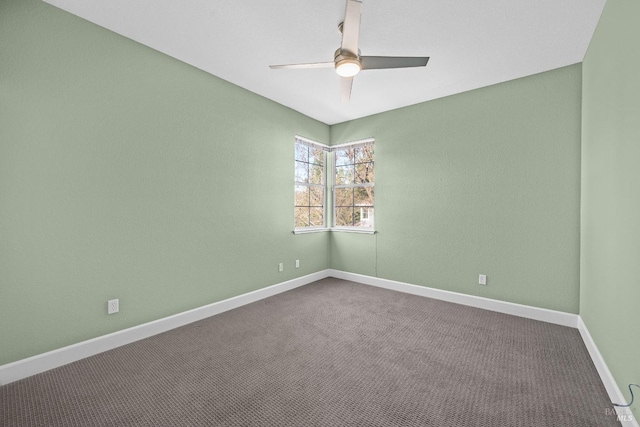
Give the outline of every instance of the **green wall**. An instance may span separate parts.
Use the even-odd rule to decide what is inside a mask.
[[[328,234],[293,235],[293,150],[295,133],[328,143],[330,127],[37,0],[0,0],[0,365],[13,361],[328,268]],[[106,300],[120,297],[120,314],[106,316]],[[285,262],[285,271],[278,274],[277,263]],[[294,260],[301,259],[301,268],[295,271]]]
[[[640,380],[637,362],[639,324],[631,315],[639,298],[639,175],[638,80],[634,77],[639,65],[632,41],[640,37],[630,17],[639,15],[636,1],[610,0],[584,63],[330,127],[36,0],[0,0],[0,344],[0,365],[330,267],[415,284],[574,313],[580,312],[621,387]],[[297,134],[335,144],[372,136],[376,138],[376,234],[324,233],[293,235],[293,135]],[[121,313],[106,316],[106,299],[121,299]],[[581,105],[582,109],[582,232],[580,227]],[[488,287],[477,285],[478,273],[488,274]],[[277,262],[285,262],[285,272],[277,273]],[[294,259],[301,259],[301,269],[293,269]]]
[[[376,235],[331,233],[331,268],[474,295],[573,313],[578,313],[579,288],[580,139],[581,68],[580,64],[332,126],[331,133],[332,144],[374,136],[376,141]],[[478,285],[479,273],[488,274],[488,287]]]
[[[640,58],[640,27],[638,23],[640,4],[637,0],[608,0],[583,64],[583,114],[581,240],[581,275],[580,314],[624,395],[629,398],[628,383],[640,384],[640,324],[638,313],[640,298]],[[640,418],[640,402],[637,398],[632,410],[636,419]],[[640,390],[635,389],[636,397],[640,397]]]

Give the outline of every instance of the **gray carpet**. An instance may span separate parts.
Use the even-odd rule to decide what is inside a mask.
[[[326,279],[166,333],[97,355],[17,382],[0,387],[2,426],[397,426],[600,426],[619,425],[606,409],[613,409],[577,330],[334,279]]]

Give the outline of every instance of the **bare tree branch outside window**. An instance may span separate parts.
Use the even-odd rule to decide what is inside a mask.
[[[335,167],[334,184],[334,223],[336,227],[353,227],[374,228],[374,185],[375,181],[374,162],[374,141],[363,143],[357,143],[351,146],[344,146],[334,150],[334,163]]]
[[[294,224],[295,228],[326,227],[325,214],[325,196],[326,182],[325,177],[326,155],[327,150],[324,146],[308,141],[296,138],[295,149],[295,195]]]
[[[327,167],[327,154],[330,150],[333,154],[333,182],[331,187],[333,198],[333,226],[338,227],[374,229],[374,217],[375,153],[373,140],[360,141],[339,146],[332,149],[322,144],[311,141],[301,137],[296,137],[295,146],[295,193],[294,224],[296,229],[315,228],[326,228],[329,221],[326,217]]]

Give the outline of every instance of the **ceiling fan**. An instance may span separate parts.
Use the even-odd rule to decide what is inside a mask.
[[[358,46],[360,28],[361,8],[362,2],[358,0],[347,0],[344,20],[338,27],[342,35],[341,45],[336,51],[332,62],[275,65],[269,65],[273,69],[295,69],[335,67],[336,72],[341,78],[341,95],[343,103],[349,101],[353,82],[353,77],[362,70],[415,67],[426,66],[430,57],[398,57],[376,56],[361,56]]]

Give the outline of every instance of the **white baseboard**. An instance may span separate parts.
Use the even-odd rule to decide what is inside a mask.
[[[333,277],[411,294],[479,308],[483,309],[551,323],[574,328],[578,328],[578,315],[574,314],[502,301],[422,286],[375,277],[335,270],[329,270],[329,275]]]
[[[0,385],[4,385],[96,354],[127,344],[227,311],[328,277],[328,270],[323,270],[318,272],[267,287],[160,319],[71,345],[11,363],[0,366]]]
[[[364,284],[421,296],[498,312],[570,327],[578,329],[592,360],[612,402],[621,403],[626,403],[625,398],[619,388],[580,316],[573,314],[507,302],[442,290],[390,280],[336,270],[329,270],[329,276]],[[616,407],[617,417],[623,427],[640,427],[629,409]]]
[[[277,294],[326,278],[331,277],[416,295],[551,323],[578,329],[612,402],[625,402],[625,397],[619,388],[580,316],[573,314],[469,295],[332,269],[328,269],[187,311],[178,314],[95,338],[18,361],[0,366],[0,385],[4,385],[99,353],[155,335]],[[619,419],[624,427],[640,427],[627,408],[618,408]]]
[[[599,374],[611,401],[617,403],[627,403],[627,401],[617,384],[612,374],[597,347],[581,316],[578,321],[578,329],[580,333],[591,358]],[[629,408],[621,408],[615,407],[618,417],[623,427],[640,427],[637,420],[633,416]]]

